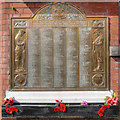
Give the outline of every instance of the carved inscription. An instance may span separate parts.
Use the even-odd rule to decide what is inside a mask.
[[[66,61],[67,76],[67,87],[77,87],[78,85],[78,28],[66,28],[66,50],[67,48],[66,52],[67,51],[66,55],[67,53],[66,59],[67,63]]]
[[[91,28],[79,28],[79,47],[80,45],[79,52],[79,81],[80,79],[79,84],[79,86],[82,87],[88,87],[90,86],[91,72],[91,36],[90,38],[91,34],[90,35]]]
[[[53,29],[54,31],[53,36],[54,52],[53,57],[54,55],[54,61],[53,59],[54,63],[54,87],[65,87],[66,77],[66,39],[65,32],[65,28],[55,28]]]

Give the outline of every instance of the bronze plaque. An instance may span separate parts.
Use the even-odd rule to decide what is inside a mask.
[[[11,88],[14,90],[107,90],[108,88],[108,27],[108,17],[87,17],[81,13],[78,9],[68,4],[64,3],[51,3],[39,9],[33,17],[29,18],[11,18],[11,24],[12,28],[11,35],[12,40],[11,43],[11,53],[12,57],[11,62],[12,63],[11,68]]]

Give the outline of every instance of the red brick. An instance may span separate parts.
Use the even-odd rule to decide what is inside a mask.
[[[35,7],[40,7],[48,3],[44,3],[40,2],[42,3],[35,3]]]
[[[111,20],[110,18],[110,23],[115,24],[115,22],[118,26],[119,21],[120,20],[116,18],[112,18]]]
[[[110,30],[113,29],[111,30],[115,30],[119,29],[119,25],[116,24],[112,25],[114,24],[110,24]]]
[[[21,17],[30,17],[32,15],[30,14],[21,14]]]
[[[92,11],[92,9],[90,8],[85,8],[85,13],[88,14],[86,13],[91,13]]]
[[[2,20],[8,19],[8,17],[9,19],[8,14],[4,14],[0,17],[2,17]]]
[[[5,13],[8,14],[12,14],[16,13],[16,11],[12,9],[5,9]]]
[[[111,73],[111,80],[118,80],[118,78],[119,74],[117,73]]]
[[[12,8],[13,4],[14,3],[9,3],[8,7],[9,5],[9,8]]]
[[[119,38],[118,35],[110,35],[110,40],[117,40],[118,42]]]
[[[2,39],[4,43],[3,42],[3,44],[8,46],[9,40],[9,36],[2,36]],[[4,41],[5,41],[6,42],[4,42]]]
[[[107,9],[105,8],[92,8],[92,12],[99,13],[103,13],[107,12]]]
[[[104,7],[117,7],[118,6],[118,2],[104,2]]]
[[[26,8],[27,7],[26,3],[13,3],[13,7],[16,8]]]
[[[88,5],[88,7],[96,7],[97,3],[98,2],[89,2]]]
[[[31,7],[35,7],[35,3],[29,3],[26,5],[30,8]]]
[[[22,9],[19,8],[15,10],[17,11],[15,12],[19,13],[23,13],[23,9],[21,8]]]
[[[111,9],[111,13],[117,13],[117,15],[119,11],[118,7],[115,7]]]
[[[118,68],[118,63],[116,62],[112,62],[110,66],[112,70],[113,69]]]
[[[32,8],[30,9],[33,14],[35,14],[35,12],[39,9],[37,8]]]
[[[110,46],[118,46],[119,45],[119,41],[113,40],[115,41],[110,41]]]
[[[7,31],[2,31],[2,35],[9,35],[9,30],[5,30]]]
[[[12,15],[10,16],[12,17],[20,17],[20,14],[14,14]]]
[[[120,71],[117,69],[111,69],[111,73],[118,73]]]
[[[9,25],[10,23],[10,21],[8,20],[3,20],[2,23],[2,25]]]
[[[8,25],[2,25],[2,27],[0,27],[0,30],[3,30],[4,31],[8,29]]]
[[[96,3],[96,7],[103,7],[103,5],[104,7],[103,2],[96,2],[95,5]]]
[[[111,80],[111,84],[113,85],[117,85],[118,83],[118,81],[116,80]]]
[[[2,69],[7,68],[8,69],[9,68],[9,64],[6,64],[2,65],[1,63],[1,68],[4,68]]]
[[[119,34],[119,30],[112,30],[114,29],[110,30],[110,33],[114,35],[118,35]]]
[[[7,3],[3,3],[2,5],[2,9],[10,7],[9,6],[9,4]]]
[[[87,7],[88,5],[88,3],[86,2],[81,2],[81,7]],[[76,4],[77,4],[77,3],[76,2]]]
[[[24,13],[28,13],[26,14],[31,13],[33,12],[28,8],[25,8],[27,9],[24,9]]]
[[[108,13],[110,16],[112,9],[112,8],[107,8]]]

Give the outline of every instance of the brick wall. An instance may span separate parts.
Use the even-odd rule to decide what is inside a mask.
[[[4,101],[3,100],[5,96],[5,90],[8,90],[9,88],[9,78],[10,80],[9,72],[10,54],[10,18],[13,17],[29,17],[33,15],[39,8],[48,3],[0,3],[0,45],[0,86],[3,86],[1,87],[0,88],[0,101]],[[119,44],[119,34],[118,18],[119,20],[118,11],[118,3],[111,3],[107,2],[105,3],[101,2],[94,3],[96,2],[91,3],[85,2],[81,3],[71,2],[73,3],[68,3],[77,7],[87,16],[108,16],[109,18],[109,28],[110,28],[109,32],[110,46],[118,46]],[[114,90],[114,91],[119,98],[120,100],[120,89],[119,91],[120,83],[120,78],[118,78],[118,72],[120,69],[120,58],[115,57],[111,57],[113,58],[110,58],[110,89]],[[15,10],[12,10],[11,6],[14,6]],[[0,107],[0,111],[1,113],[1,109]],[[14,120],[13,117],[12,120]],[[5,120],[7,120],[6,118]],[[25,118],[24,120],[26,120]]]

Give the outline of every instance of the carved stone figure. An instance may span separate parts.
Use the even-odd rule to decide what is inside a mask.
[[[15,37],[15,72],[17,72],[24,71],[25,57],[25,42],[23,38],[24,34],[26,33],[25,30],[21,30],[23,29],[19,30],[16,36]]]
[[[93,51],[94,57],[97,63],[97,65],[94,69],[93,71],[97,71],[102,70],[102,68],[101,64],[103,63],[102,58],[101,51],[102,51],[101,47],[102,49],[103,39],[104,39],[102,34],[100,32],[96,31],[95,32],[96,37],[97,36],[95,40],[94,40],[92,44],[93,44]]]

